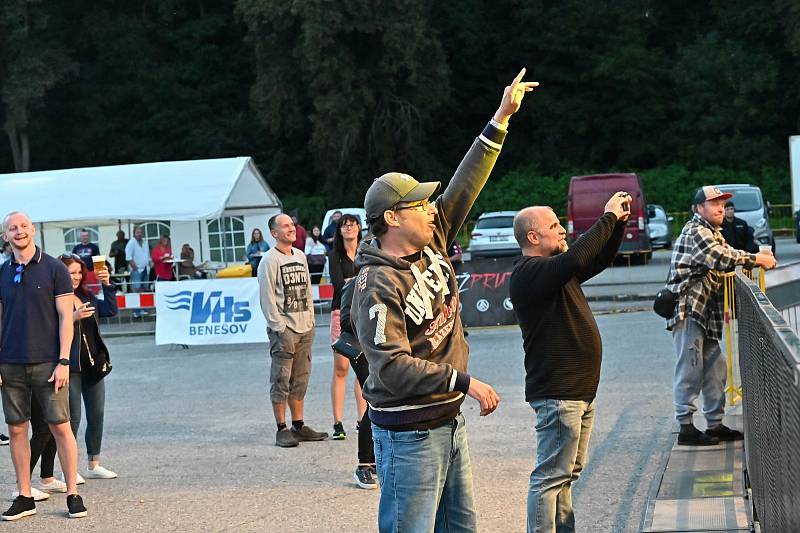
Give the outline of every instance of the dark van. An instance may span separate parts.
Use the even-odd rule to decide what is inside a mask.
[[[647,212],[647,203],[639,176],[633,172],[622,174],[604,174],[580,176],[572,176],[570,183],[568,197],[568,214],[567,229],[570,242],[574,242],[578,238],[602,215],[605,204],[614,193],[620,191],[628,192],[632,197],[631,213],[619,253],[623,255],[635,255],[644,265],[652,258]]]

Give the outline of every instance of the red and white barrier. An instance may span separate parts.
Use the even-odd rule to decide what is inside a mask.
[[[118,308],[121,309],[132,309],[151,308],[155,307],[155,293],[151,292],[143,293],[128,293],[116,295]],[[333,299],[333,285],[329,284],[322,284],[320,285],[312,285],[312,294],[314,302],[329,301]]]

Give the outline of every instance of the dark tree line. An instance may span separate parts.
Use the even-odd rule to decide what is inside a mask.
[[[681,172],[701,181],[707,167],[724,177],[727,171],[760,183],[780,202],[788,192],[788,136],[798,132],[800,109],[800,4],[791,0],[700,0],[690,3],[673,0],[462,0],[457,2],[416,0],[187,0],[87,1],[4,0],[0,5],[0,116],[6,141],[0,144],[0,172],[251,155],[276,191],[292,206],[315,212],[324,207],[359,203],[369,182],[384,171],[398,168],[424,179],[447,179],[472,139],[496,107],[501,88],[523,65],[543,85],[512,124],[512,133],[492,179],[545,180],[540,191],[559,191],[570,172],[637,171],[681,184]],[[653,185],[651,199],[677,209],[684,201],[666,193],[670,184]],[[540,201],[535,184],[529,194],[517,190],[510,204]]]

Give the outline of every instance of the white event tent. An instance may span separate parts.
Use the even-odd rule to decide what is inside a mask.
[[[53,256],[68,251],[78,241],[80,229],[86,228],[102,253],[107,254],[120,229],[130,238],[134,226],[142,224],[151,246],[162,232],[170,235],[174,255],[179,255],[182,244],[189,243],[195,251],[195,262],[241,263],[245,247],[254,228],[261,228],[266,239],[271,240],[267,226],[268,218],[282,211],[281,202],[263,178],[250,157],[151,163],[6,174],[0,174],[0,217],[11,211],[25,211],[37,226],[37,244]]]

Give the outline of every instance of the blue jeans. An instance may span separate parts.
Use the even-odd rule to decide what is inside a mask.
[[[539,399],[529,403],[536,413],[537,463],[530,477],[527,507],[527,533],[553,532],[568,533],[576,531],[572,501],[572,485],[579,477],[586,463],[588,446],[591,434],[595,412],[594,402],[550,399]]]
[[[70,421],[73,434],[77,437],[82,415],[81,402],[82,397],[86,412],[86,423],[85,442],[89,461],[98,460],[101,450],[104,421],[105,387],[103,379],[98,382],[91,380],[82,380],[82,373],[72,372],[70,376],[69,393],[70,415]]]
[[[130,277],[131,289],[134,293],[141,289],[144,289],[149,282],[149,272],[147,268],[142,269],[138,269],[130,271]]]
[[[472,532],[477,529],[471,469],[464,418],[460,413],[454,420],[440,427],[428,430],[402,431],[391,431],[372,424],[376,464],[381,491],[378,518],[379,531],[383,533],[420,532]]]
[[[722,422],[725,406],[725,388],[727,377],[727,361],[722,354],[718,339],[706,337],[704,328],[695,320],[686,319],[677,323],[672,329],[673,341],[677,356],[673,385],[673,396],[676,420],[682,424],[693,423],[693,415],[696,410],[695,403],[702,390],[703,396],[703,412],[706,418],[708,427],[716,426]]]

